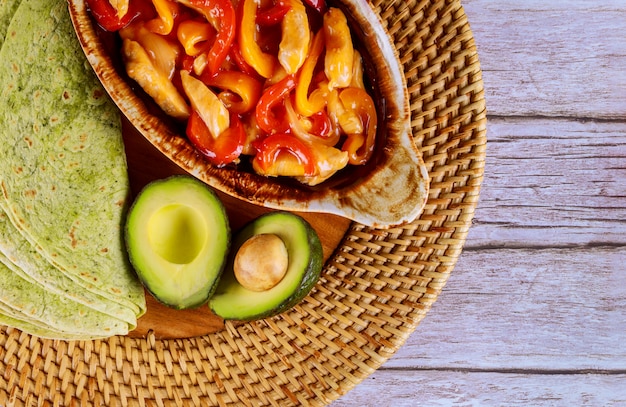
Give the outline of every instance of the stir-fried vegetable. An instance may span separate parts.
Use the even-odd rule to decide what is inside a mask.
[[[147,22],[146,25],[151,31],[157,34],[166,35],[170,34],[174,26],[174,20],[180,12],[180,8],[178,3],[165,0],[153,0],[154,6],[158,15],[159,16]]]
[[[86,0],[91,13],[101,27],[108,31],[116,31],[126,26],[131,22],[143,15],[149,14],[152,17],[152,11],[150,7],[150,1],[133,1],[132,5],[125,6],[120,2],[112,0]]]
[[[287,132],[289,129],[289,124],[285,119],[284,113],[276,115],[275,110],[284,106],[283,101],[287,98],[290,93],[296,86],[295,78],[292,76],[286,76],[284,79],[268,87],[264,92],[256,107],[255,114],[258,125],[263,131],[270,135],[279,132]]]
[[[253,161],[254,168],[260,173],[264,175],[276,175],[277,173],[288,176],[303,176],[307,177],[315,175],[315,164],[312,151],[310,146],[304,143],[297,138],[285,133],[277,133],[269,136],[264,139],[259,146],[259,150]]]
[[[327,7],[323,0],[87,0],[95,20],[108,31],[118,31],[122,40],[122,55],[128,73],[155,101],[167,114],[186,123],[186,135],[193,145],[214,165],[221,166],[238,163],[242,159],[250,160],[253,169],[261,175],[294,177],[305,184],[317,185],[349,165],[364,165],[373,154],[378,123],[375,102],[367,91],[361,56],[354,46],[347,17],[339,8]]]
[[[275,56],[263,51],[256,40],[257,28],[256,21],[258,5],[256,0],[240,0],[243,2],[239,36],[239,46],[244,59],[251,67],[255,69],[258,74],[265,78],[270,78],[273,73],[275,65]]]

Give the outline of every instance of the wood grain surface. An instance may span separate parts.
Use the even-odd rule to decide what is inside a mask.
[[[465,249],[436,304],[394,358],[331,406],[342,407],[387,405],[392,406],[626,406],[626,173],[626,1],[463,0],[463,4],[476,41],[482,67],[488,113],[487,163],[480,201]]]

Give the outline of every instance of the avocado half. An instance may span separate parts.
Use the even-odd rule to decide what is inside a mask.
[[[215,290],[228,256],[230,240],[230,226],[224,206],[214,191],[205,184],[190,176],[179,175],[151,182],[138,195],[129,210],[125,226],[125,242],[130,261],[147,290],[158,300],[167,306],[177,309],[184,309],[196,307],[206,303]]]
[[[234,238],[232,244],[231,255],[215,292],[209,301],[210,308],[217,315],[225,319],[247,321],[270,317],[285,311],[296,305],[308,294],[318,281],[323,265],[323,255],[322,246],[316,231],[304,218],[290,212],[278,211],[262,215],[246,225]],[[250,238],[262,234],[274,234],[282,240],[287,250],[289,260],[286,274],[278,284],[266,291],[253,291],[242,286],[236,278],[233,268],[233,259],[241,246]]]

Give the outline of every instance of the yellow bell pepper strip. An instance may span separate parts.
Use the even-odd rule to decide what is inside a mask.
[[[165,113],[179,120],[185,120],[189,115],[189,108],[186,102],[168,76],[161,69],[157,69],[153,63],[147,51],[142,47],[140,43],[131,39],[124,39],[122,45],[122,54],[125,61],[126,73],[141,86],[146,93],[152,97]]]
[[[224,90],[218,94],[218,97],[230,112],[240,114],[246,113],[254,109],[261,95],[262,83],[242,72],[229,70],[230,71],[219,71],[214,76],[203,75],[200,79],[209,86],[218,88]]]
[[[262,174],[270,176],[313,176],[316,170],[315,163],[310,147],[306,144],[295,137],[285,133],[278,133],[269,136],[263,139],[258,147],[258,151],[253,160],[253,168]]]
[[[207,49],[213,41],[216,35],[214,28],[208,23],[196,20],[189,19],[181,22],[177,28],[177,38],[183,47],[187,55],[192,56],[196,56],[207,50]]]
[[[262,130],[268,134],[287,131],[289,126],[288,121],[281,117],[276,117],[275,110],[281,106],[284,106],[282,102],[287,98],[290,92],[295,88],[296,84],[293,75],[289,75],[280,81],[267,88],[262,94],[256,107],[255,114],[258,125]]]
[[[229,112],[220,99],[200,80],[194,77],[186,71],[180,71],[182,86],[191,104],[192,109],[197,112],[207,126],[211,135],[216,138],[230,126],[230,116]]]
[[[236,38],[236,14],[231,0],[177,0],[181,3],[197,11],[205,17],[214,27],[218,31],[211,48],[208,53],[207,67],[212,75],[216,73],[228,55],[230,49]]]
[[[174,21],[179,13],[179,4],[175,2],[167,0],[151,0],[154,6],[158,16],[150,21],[146,22],[146,27],[153,32],[162,35],[169,35],[174,27]]]
[[[377,129],[377,115],[375,105],[370,95],[363,89],[350,87],[341,91],[339,98],[346,109],[354,112],[359,118],[362,123],[364,131],[360,133],[348,133],[347,138],[342,146],[342,150],[348,152],[349,159],[349,163],[355,165],[361,165],[367,162],[373,154]]]
[[[241,20],[239,28],[239,34],[238,38],[239,46],[243,57],[247,64],[254,68],[262,77],[269,78],[273,75],[276,62],[273,55],[263,52],[256,40],[257,27],[256,24],[256,19],[258,4],[256,0],[242,0],[241,9]]]
[[[126,12],[120,11],[107,0],[87,0],[87,5],[92,15],[98,24],[107,31],[111,32],[115,32],[126,26],[137,19],[145,19],[152,18],[154,14],[150,0],[134,0],[130,3]]]
[[[282,21],[281,25],[282,37],[279,45],[278,58],[279,62],[285,70],[287,74],[295,74],[300,68],[304,62],[308,54],[309,47],[311,36],[307,12],[306,9],[300,0],[285,0],[291,9],[287,12]]]
[[[307,57],[300,71],[295,92],[295,100],[296,110],[302,115],[309,116],[323,109],[326,103],[326,98],[323,92],[319,89],[315,90],[309,95],[313,74],[319,58],[324,50],[324,32],[320,30],[314,37]]]
[[[242,152],[246,138],[246,134],[242,125],[237,115],[232,114],[230,118],[230,127],[216,137],[213,136],[204,121],[196,111],[193,111],[187,123],[186,134],[190,141],[203,156],[211,163],[219,167],[221,167],[233,162],[238,159]]]
[[[348,87],[352,80],[352,75],[354,52],[350,31],[345,15],[339,8],[330,8],[324,15],[323,22],[326,50],[324,65],[324,70],[329,81],[329,89]]]

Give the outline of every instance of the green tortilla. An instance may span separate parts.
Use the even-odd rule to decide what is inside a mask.
[[[108,337],[114,335],[124,335],[128,333],[129,327],[128,323],[114,317],[97,312],[90,308],[75,302],[63,296],[52,293],[38,284],[34,284],[18,276],[7,265],[7,259],[0,256],[0,303],[16,312],[9,315],[16,319],[20,319],[36,326],[60,333],[66,330],[71,329],[68,333],[94,339]],[[6,308],[2,311],[5,315],[9,314]]]
[[[16,327],[40,336],[73,339],[89,338],[122,334],[136,326],[136,321],[146,310],[144,291],[125,255],[121,232],[129,187],[119,113],[104,91],[87,63],[72,28],[66,2],[59,0],[0,1],[0,65],[0,205],[10,221],[3,225],[0,252],[4,255],[0,270],[8,288],[1,291],[0,321],[21,322]],[[5,306],[22,314],[1,314]]]
[[[23,332],[43,338],[50,339],[57,339],[62,338],[65,340],[89,340],[98,339],[91,336],[87,336],[63,331],[56,331],[48,327],[43,326],[4,314],[0,307],[0,324],[12,327],[17,327]]]
[[[2,47],[9,24],[12,19],[15,12],[18,7],[21,0],[0,0],[0,48]]]
[[[7,218],[5,213],[0,211],[0,260],[19,277],[33,284],[38,284],[52,293],[63,296],[85,306],[89,307],[106,315],[112,316],[126,322],[131,330],[136,327],[136,315],[129,309],[109,299],[100,296],[88,290],[77,289],[75,283],[46,261],[12,226]]]

